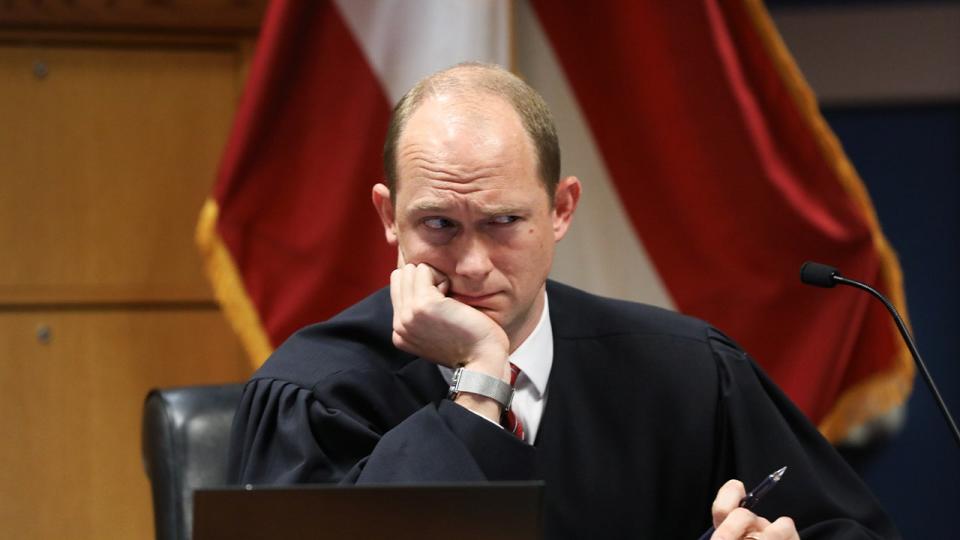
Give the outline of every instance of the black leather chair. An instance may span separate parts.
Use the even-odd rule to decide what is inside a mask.
[[[242,390],[243,384],[215,385],[152,390],[146,397],[143,412],[142,435],[142,454],[147,475],[151,481],[156,535],[157,540],[190,540],[192,532],[192,513],[193,491],[198,488],[221,486],[226,483],[226,462],[231,424]]]

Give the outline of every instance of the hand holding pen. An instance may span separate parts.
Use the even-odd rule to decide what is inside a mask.
[[[718,493],[712,509],[714,523],[723,538],[742,538],[746,540],[789,539],[799,538],[791,518],[781,518],[772,523],[761,517],[757,516],[750,511],[781,479],[787,468],[783,467],[767,476],[763,481],[748,493],[744,494],[742,483],[732,480],[726,483]],[[712,526],[698,540],[709,540],[714,534],[716,530]]]

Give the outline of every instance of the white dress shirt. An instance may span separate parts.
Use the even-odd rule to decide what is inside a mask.
[[[549,313],[548,299],[544,291],[544,301],[539,321],[532,332],[509,357],[509,361],[520,368],[521,372],[515,383],[515,392],[512,403],[512,410],[523,425],[525,442],[532,444],[535,440],[547,398],[547,384],[552,366],[553,354],[553,340],[552,329]],[[451,385],[454,370],[445,366],[438,366],[446,382]]]

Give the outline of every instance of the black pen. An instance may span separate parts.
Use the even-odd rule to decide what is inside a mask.
[[[758,504],[763,496],[773,488],[780,480],[787,469],[785,466],[780,469],[770,474],[758,485],[740,500],[739,507],[750,510]],[[715,531],[715,528],[711,526],[698,540],[709,540]]]

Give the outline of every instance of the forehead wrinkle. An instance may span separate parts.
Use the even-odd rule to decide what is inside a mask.
[[[482,167],[472,168],[464,166],[443,166],[435,165],[431,162],[417,162],[410,163],[410,172],[413,177],[419,177],[431,181],[464,184],[486,179],[493,180],[500,179],[505,176],[499,171],[500,167]]]
[[[419,177],[428,180],[463,184],[485,179],[499,179],[504,177],[503,171],[504,165],[496,164],[497,165],[480,164],[473,166],[466,163],[447,160],[443,155],[436,152],[430,152],[419,149],[411,149],[403,153],[404,160],[402,168],[401,177]]]

